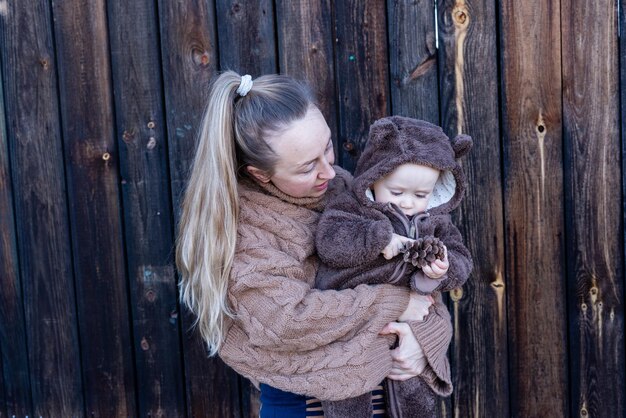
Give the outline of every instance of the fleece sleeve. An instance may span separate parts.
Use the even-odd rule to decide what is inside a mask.
[[[335,268],[350,268],[370,262],[377,258],[391,240],[394,228],[388,218],[379,212],[361,207],[354,197],[351,191],[346,191],[333,199],[327,206],[319,221],[316,237],[316,246],[320,259],[329,266]]]
[[[421,269],[416,271],[411,278],[411,287],[419,293],[426,294],[436,291],[440,291],[445,292],[462,286],[467,280],[472,270],[473,264],[469,250],[464,246],[461,234],[451,221],[449,215],[437,217],[434,236],[438,238],[443,242],[447,249],[449,264],[450,264],[448,272],[439,279],[432,279],[425,275]]]

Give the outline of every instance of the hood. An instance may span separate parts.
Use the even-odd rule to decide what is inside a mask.
[[[427,211],[432,214],[448,213],[458,206],[465,191],[466,183],[462,168],[456,160],[469,152],[473,141],[468,135],[460,134],[451,140],[440,127],[425,121],[399,116],[393,116],[377,120],[371,127],[367,144],[356,166],[353,190],[357,199],[365,205],[376,205],[366,195],[373,183],[392,172],[398,166],[408,163],[428,166],[441,172],[430,200]]]

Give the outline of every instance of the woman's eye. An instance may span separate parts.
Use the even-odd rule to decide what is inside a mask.
[[[305,174],[308,174],[312,172],[314,170],[315,166],[313,165],[308,169],[307,169],[301,173]]]

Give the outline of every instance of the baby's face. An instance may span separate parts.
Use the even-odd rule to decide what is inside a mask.
[[[376,201],[382,203],[392,202],[399,207],[405,215],[410,216],[420,213],[425,212],[436,182],[439,176],[439,171],[430,167],[413,164],[403,164],[397,168],[387,176],[374,183],[373,188]]]

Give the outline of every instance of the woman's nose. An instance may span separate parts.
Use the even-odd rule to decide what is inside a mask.
[[[336,173],[329,161],[325,160],[322,169],[319,174],[319,178],[326,180],[330,180],[333,179],[336,175]]]

